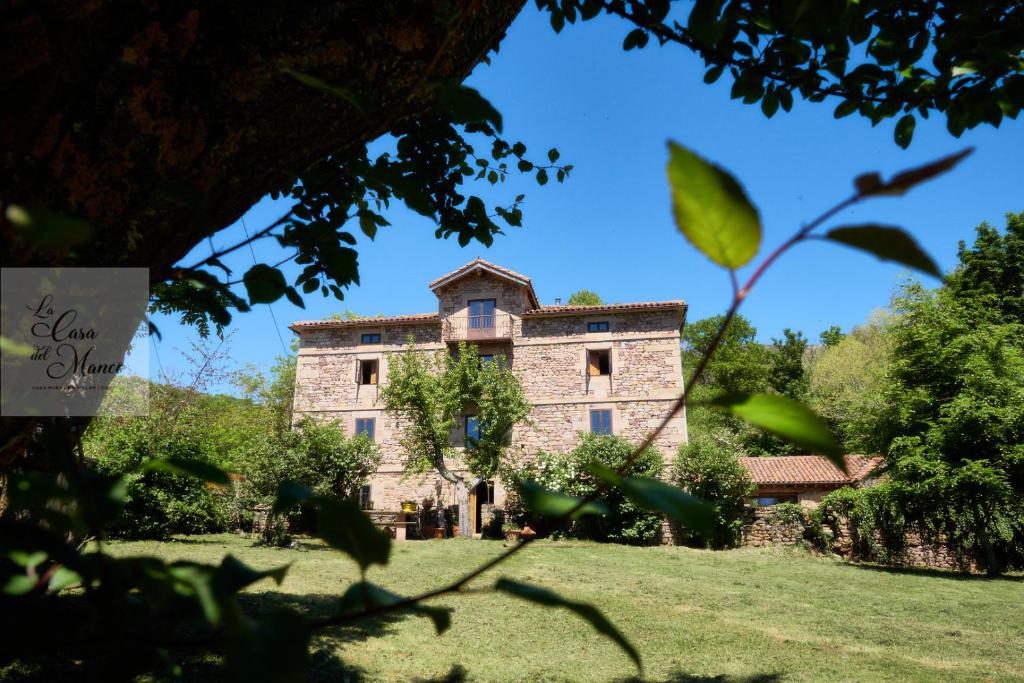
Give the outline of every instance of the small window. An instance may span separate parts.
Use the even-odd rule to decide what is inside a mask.
[[[377,385],[378,371],[379,364],[377,360],[361,360],[359,363],[359,384],[366,385]]]
[[[782,503],[797,503],[797,496],[793,495],[773,495],[771,496],[762,496],[754,499],[754,505],[761,507],[771,506]]]
[[[474,415],[465,415],[465,442],[467,446],[475,446],[478,444],[480,437],[480,427],[478,417]]]
[[[588,351],[588,375],[593,376],[611,375],[611,356],[610,349],[604,349],[602,350],[592,350]]]
[[[481,363],[485,365],[494,361],[494,354],[480,354],[479,357]]]
[[[381,341],[381,333],[368,333],[366,334],[362,334],[361,339],[361,344],[379,344]]]
[[[371,440],[375,440],[375,418],[356,418],[355,423],[355,431],[356,435],[366,435]]]
[[[359,506],[361,510],[373,510],[372,490],[370,485],[365,485],[360,487],[358,500]]]
[[[595,434],[603,434],[605,435],[612,434],[612,412],[610,409],[590,410],[591,426],[591,432]]]
[[[609,332],[609,322],[605,321],[601,321],[597,322],[587,322],[587,329],[588,333],[601,332]]]

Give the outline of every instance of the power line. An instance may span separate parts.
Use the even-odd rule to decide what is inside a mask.
[[[289,351],[284,341],[280,331],[280,327],[272,308],[272,306],[269,302],[267,305],[273,321],[275,331],[279,339],[284,355],[287,356]],[[249,249],[254,265],[258,263],[252,246],[252,242],[247,229],[243,216],[241,219],[241,223],[245,234]]]

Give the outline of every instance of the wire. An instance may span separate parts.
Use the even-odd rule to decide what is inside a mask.
[[[281,345],[283,353],[286,357],[289,353],[289,350],[284,341],[280,331],[280,327],[273,310],[272,306],[269,302],[267,305],[273,321],[274,323],[274,328]],[[243,216],[241,219],[241,223],[243,228],[254,265],[256,265],[257,261]]]

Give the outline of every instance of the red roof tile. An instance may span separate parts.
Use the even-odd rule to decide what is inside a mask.
[[[844,455],[849,475],[845,474],[824,456],[812,455],[794,456],[739,457],[739,463],[749,471],[755,483],[759,485],[793,485],[826,484],[838,485],[849,484],[862,480],[883,463],[880,456]]]
[[[671,300],[673,301],[625,303],[617,304],[544,306],[524,312],[523,316],[534,316],[578,314],[612,312],[638,310],[663,309],[680,309],[685,310],[687,306],[686,302],[679,300]]]
[[[322,320],[298,321],[289,325],[289,329],[298,332],[298,327],[304,330],[317,329],[330,329],[350,327],[370,327],[382,325],[440,322],[439,313],[425,313],[369,318],[361,318],[349,320]]]

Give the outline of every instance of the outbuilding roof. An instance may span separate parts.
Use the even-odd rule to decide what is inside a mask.
[[[825,456],[817,455],[740,457],[738,462],[750,472],[755,483],[760,486],[773,485],[843,485],[852,484],[862,480],[882,464],[882,458],[878,456],[852,455],[844,455],[848,473],[844,473]]]

